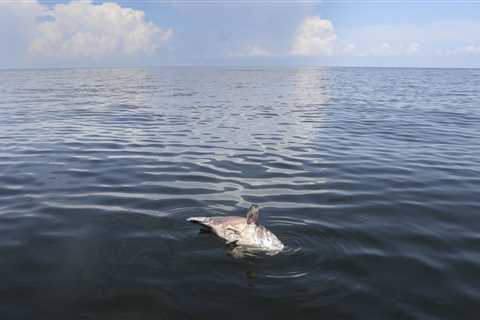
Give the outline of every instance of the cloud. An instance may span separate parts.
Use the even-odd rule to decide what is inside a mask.
[[[268,50],[258,45],[248,45],[245,51],[246,55],[251,56],[270,56],[271,54],[272,53]]]
[[[466,54],[476,55],[480,55],[480,45],[468,45],[463,48],[463,52],[468,53]]]
[[[404,44],[402,43],[396,43],[384,42],[379,44],[375,44],[370,47],[363,47],[357,48],[357,46],[353,45],[353,49],[340,49],[336,52],[340,55],[347,55],[364,57],[367,56],[383,57],[392,56],[409,56],[414,55],[420,52],[420,45],[416,42],[412,42]],[[349,44],[350,46],[353,44]]]
[[[318,13],[322,6],[311,2],[290,2],[279,7],[267,2],[257,3],[203,3],[199,6],[188,1],[172,2],[145,6],[132,1],[106,0],[111,2],[96,0],[0,0],[0,68],[67,66],[118,66],[158,64],[206,64],[248,62],[283,64],[295,63],[348,64],[387,64],[398,65],[418,61],[418,65],[434,63],[441,65],[478,65],[480,53],[479,33],[480,23],[476,20],[446,20],[440,16],[427,20],[413,20],[407,23],[381,22],[371,19],[345,21],[332,15],[332,21],[319,18]],[[139,7],[148,8],[150,15],[160,20],[149,20]],[[169,21],[169,25],[164,26],[162,21]]]
[[[127,8],[112,2],[100,4],[94,4],[91,0],[85,1],[72,1],[68,3],[51,6],[44,5],[35,0],[0,1],[0,68],[51,66],[101,65],[105,63],[121,65],[127,65],[134,62],[140,58],[146,58],[150,54],[165,51],[159,50],[172,36],[173,31],[160,28],[155,24],[146,20],[144,12]]]
[[[291,54],[296,55],[332,55],[335,50],[335,42],[337,37],[331,21],[322,19],[316,16],[311,16],[305,18],[297,30],[293,45],[291,50]]]
[[[173,1],[172,6],[175,17],[175,35],[170,44],[175,51],[175,57],[179,60],[187,61],[191,64],[214,64],[225,59],[233,63],[236,58],[243,62],[245,57],[256,57],[265,62],[268,52],[271,59],[276,59],[276,55],[284,55],[290,51],[297,26],[302,22],[305,17],[314,14],[316,7],[314,3],[306,2],[286,2],[281,5],[276,5],[269,1],[202,1],[201,5],[194,4],[190,1]]]
[[[363,57],[368,56],[427,56],[452,54],[464,54],[469,52],[468,47],[470,47],[470,54],[474,52],[475,46],[469,45],[473,39],[477,39],[480,26],[479,22],[467,21],[446,21],[426,24],[396,25],[376,25],[354,28],[345,31],[337,42],[338,48],[345,48],[349,44],[354,44],[356,50],[336,50],[337,54]],[[463,48],[459,51],[457,48]]]
[[[231,58],[240,57],[265,57],[272,56],[272,52],[269,50],[259,45],[247,45],[242,48],[242,49],[227,53],[227,57],[233,57]]]
[[[37,24],[34,36],[29,47],[29,52],[32,56],[51,57],[58,57],[70,59],[81,58],[97,58],[112,55],[128,55],[153,53],[172,36],[173,30],[164,30],[152,23],[145,20],[145,16],[143,11],[122,7],[116,3],[110,2],[97,5],[90,0],[76,0],[66,4],[58,4],[44,14],[44,18]]]
[[[406,48],[405,53],[408,55],[412,55],[418,53],[420,50],[420,44],[419,44],[416,42],[411,42]]]

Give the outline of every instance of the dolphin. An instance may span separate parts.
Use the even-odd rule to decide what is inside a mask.
[[[259,224],[258,220],[259,216],[259,207],[253,204],[248,211],[245,217],[234,216],[216,217],[191,217],[186,220],[190,222],[200,224],[213,233],[224,240],[230,245],[241,251],[252,252],[263,252],[270,255],[276,254],[282,251],[285,246],[273,233],[263,226]]]

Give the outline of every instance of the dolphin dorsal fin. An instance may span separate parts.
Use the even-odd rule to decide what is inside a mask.
[[[254,205],[252,205],[249,209],[246,216],[247,222],[247,224],[253,224],[251,223],[258,224],[259,213],[259,209],[258,206]]]

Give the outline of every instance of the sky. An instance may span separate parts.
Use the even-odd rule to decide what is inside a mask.
[[[374,1],[351,0],[347,1],[308,1],[262,0],[205,1],[119,0],[105,1],[83,0],[61,1],[43,0],[0,0],[0,69],[23,68],[136,66],[183,65],[280,66],[326,65],[331,66],[451,67],[480,67],[480,1],[444,1],[440,0]]]

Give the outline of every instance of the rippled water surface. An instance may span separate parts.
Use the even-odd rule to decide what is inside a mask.
[[[131,69],[0,71],[0,319],[293,319],[478,319],[480,300],[480,70],[313,68],[293,69],[149,68]],[[261,223],[269,227],[289,247],[281,254],[271,257],[233,258],[222,243],[184,220],[193,215],[243,215],[252,202],[261,206]]]

